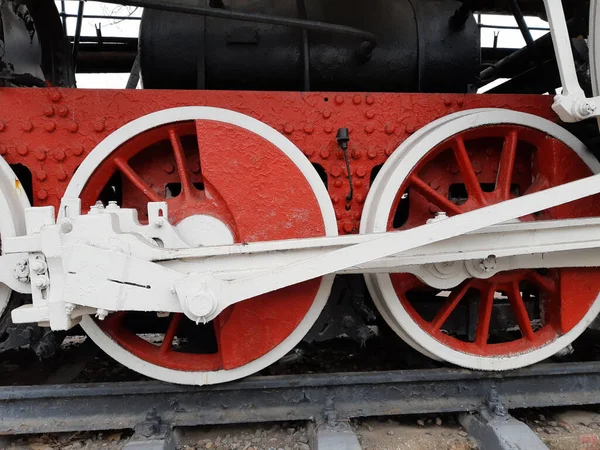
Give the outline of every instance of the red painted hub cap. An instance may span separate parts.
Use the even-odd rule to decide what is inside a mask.
[[[259,136],[237,126],[209,120],[198,120],[160,126],[142,133],[124,144],[105,159],[90,178],[81,195],[84,209],[98,201],[116,201],[124,208],[137,208],[141,222],[147,219],[147,201],[168,201],[170,222],[175,225],[188,217],[199,214],[213,216],[226,224],[237,242],[246,242],[324,236],[325,230],[321,210],[311,187],[298,167],[278,148]],[[193,371],[209,371],[238,368],[266,354],[287,338],[307,314],[317,294],[321,280],[316,279],[239,303],[227,309],[214,321],[204,326],[195,324],[180,313],[159,319],[155,313],[115,313],[97,324],[120,345],[138,357],[150,363],[176,370]]]
[[[600,290],[600,269],[523,270],[502,272],[487,280],[471,279],[450,290],[442,291],[431,288],[410,274],[391,274],[393,286],[404,308],[421,329],[448,347],[466,353],[485,356],[504,356],[521,353],[543,346],[570,330],[581,321],[597,297]],[[558,140],[532,129],[511,125],[495,125],[472,129],[454,136],[432,150],[421,160],[401,187],[389,218],[388,229],[407,229],[422,225],[437,212],[444,211],[450,216],[466,212],[522,195],[542,190],[591,175],[591,171],[575,152]],[[528,220],[577,218],[600,215],[600,198],[587,198],[522,218]]]

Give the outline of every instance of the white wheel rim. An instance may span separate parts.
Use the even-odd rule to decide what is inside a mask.
[[[0,156],[0,238],[19,236],[26,233],[24,211],[30,204],[23,187],[18,178],[5,160]],[[10,299],[12,292],[6,285],[0,283],[0,317],[2,316]]]
[[[417,132],[410,141],[406,141],[396,150],[397,156],[386,163],[378,175],[383,177],[380,186],[376,180],[364,207],[362,233],[382,232],[386,230],[389,213],[396,195],[404,181],[416,165],[429,151],[448,138],[468,129],[488,125],[519,125],[539,130],[561,141],[574,151],[594,173],[600,172],[600,164],[579,139],[556,124],[540,117],[515,111],[498,109],[474,110],[469,114],[455,114],[444,118]],[[555,354],[576,339],[594,319],[600,310],[599,296],[581,322],[568,332],[542,347],[525,353],[508,356],[481,356],[464,353],[453,349],[443,344],[422,329],[410,316],[400,302],[388,274],[374,274],[370,281],[372,296],[382,299],[384,314],[393,324],[392,328],[401,330],[400,337],[407,336],[410,345],[426,354],[460,366],[481,370],[508,370],[534,364]]]
[[[144,116],[123,126],[104,139],[88,156],[75,173],[65,192],[65,197],[79,197],[88,180],[98,166],[115,150],[128,140],[149,129],[169,123],[193,120],[209,120],[221,122],[241,127],[260,136],[280,149],[302,172],[312,189],[320,207],[327,236],[337,236],[337,224],[334,211],[324,184],[309,161],[295,145],[281,134],[261,121],[231,110],[209,107],[182,107],[161,111]],[[274,363],[294,348],[308,332],[320,314],[329,296],[334,276],[323,277],[320,287],[309,311],[294,331],[282,342],[263,356],[243,366],[229,370],[185,372],[154,365],[129,352],[119,345],[102,330],[90,316],[82,317],[81,326],[90,338],[111,357],[129,368],[152,378],[175,383],[200,385],[221,383],[241,378],[255,373]]]

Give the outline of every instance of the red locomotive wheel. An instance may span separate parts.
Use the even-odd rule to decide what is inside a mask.
[[[123,208],[136,208],[142,223],[147,219],[147,201],[167,201],[170,220],[190,246],[251,242],[322,236],[335,234],[336,223],[323,182],[299,150],[274,130],[255,120],[234,112],[209,108],[181,108],[153,114],[119,130],[123,135],[134,134],[103,157],[95,167],[82,168],[90,173],[80,194],[83,209],[88,208],[98,200],[115,201]],[[328,277],[307,282],[241,302],[227,309],[208,325],[197,325],[181,313],[159,318],[156,313],[115,313],[100,321],[85,320],[84,328],[105,351],[129,367],[156,378],[183,383],[203,384],[226,381],[256,372],[283,356],[303,337],[319,314],[328,296],[332,279]],[[217,219],[221,225],[218,232],[195,225],[194,218],[207,216]],[[197,120],[172,120],[173,116],[193,117]],[[169,123],[150,126],[167,118]],[[89,157],[103,149],[101,144]]]
[[[388,318],[393,317],[415,347],[440,359],[473,368],[499,370],[527,365],[552,355],[569,343],[563,337],[578,335],[593,318],[598,306],[596,302],[600,288],[600,268],[522,270],[500,272],[488,279],[469,279],[451,289],[434,289],[412,274],[377,275],[378,294],[384,298]],[[440,135],[440,142],[420,157],[404,178],[397,190],[387,214],[380,211],[380,225],[389,230],[404,230],[422,225],[443,211],[449,217],[589,176],[598,169],[598,164],[590,154],[584,154],[580,142],[578,152],[573,149],[579,141],[571,136],[571,145],[535,126],[539,122],[554,133],[556,126],[536,117],[532,123],[511,121],[511,114],[519,119],[535,117],[511,112],[496,122],[491,119],[503,115],[487,111],[488,121],[464,117],[456,122],[476,123],[458,132],[451,123],[444,127],[449,131],[457,131],[445,137],[440,127],[432,132]],[[524,217],[520,221],[580,218],[600,215],[600,199],[587,198]],[[569,134],[562,130],[554,135]]]

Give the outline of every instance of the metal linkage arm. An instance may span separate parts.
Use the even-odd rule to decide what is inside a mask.
[[[594,175],[587,178],[579,180],[449,218],[443,221],[429,224],[397,233],[385,233],[372,241],[335,250],[310,259],[275,268],[249,276],[230,279],[218,279],[210,273],[189,276],[174,285],[180,300],[185,303],[202,302],[206,305],[200,309],[211,313],[202,316],[202,320],[211,320],[227,307],[237,302],[292,285],[392,255],[458,236],[573,201],[600,192],[600,175]]]
[[[430,285],[442,288],[451,287],[470,277],[487,278],[500,271],[518,268],[572,266],[600,266],[600,222],[598,218],[526,223],[502,223],[600,192],[600,174],[409,230],[371,235],[317,238],[238,245],[186,248],[165,214],[159,224],[139,225],[134,210],[112,208],[80,216],[78,205],[71,201],[69,209],[74,213],[55,224],[53,207],[33,208],[27,216],[30,235],[3,241],[6,254],[28,251],[33,304],[13,310],[14,322],[47,322],[53,329],[67,329],[77,323],[77,317],[94,312],[101,318],[114,311],[128,310],[134,311],[182,312],[195,321],[209,321],[230,305],[278,289],[332,273],[381,272],[412,272]],[[149,214],[152,218],[160,211],[166,212],[166,204],[149,204]],[[171,248],[160,248],[154,241],[159,239]]]
[[[552,37],[562,85],[562,92],[555,97],[553,109],[563,122],[575,122],[594,117],[600,117],[600,97],[586,98],[585,94],[578,81],[565,15],[561,0],[544,0],[545,7]]]

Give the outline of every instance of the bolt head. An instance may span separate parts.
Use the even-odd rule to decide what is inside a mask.
[[[188,314],[194,321],[198,322],[202,321],[206,322],[208,317],[217,309],[218,303],[215,295],[210,291],[205,289],[189,295],[185,298],[185,304]]]
[[[42,289],[46,288],[49,284],[49,279],[48,277],[44,275],[40,275],[35,278],[34,284],[37,288]]]
[[[483,271],[487,273],[490,272],[495,269],[497,262],[495,255],[491,255],[486,258],[480,261],[479,266],[479,268]]]
[[[71,220],[67,218],[63,218],[60,222],[60,231],[62,234],[66,234],[70,233],[73,229],[73,224]]]
[[[108,313],[108,310],[99,308],[97,311],[95,315],[99,320],[103,320],[107,317]]]

